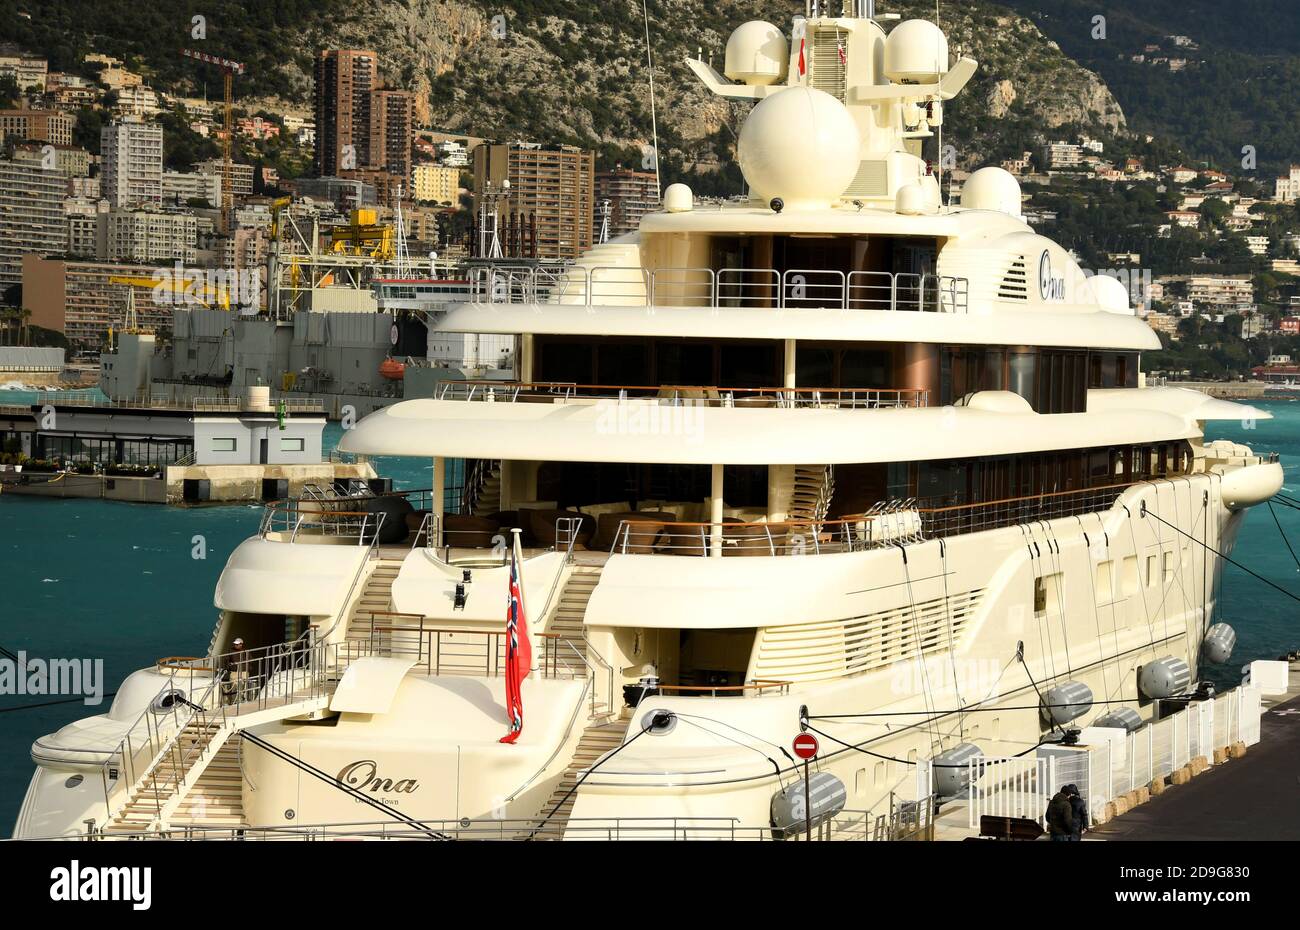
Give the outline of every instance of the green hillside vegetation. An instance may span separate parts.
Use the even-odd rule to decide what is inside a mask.
[[[1252,0],[1236,3],[1184,2],[1177,0],[1146,0],[1138,5],[1084,0],[1005,0],[1007,5],[1028,16],[1069,55],[1101,75],[1122,104],[1134,130],[1171,137],[1196,158],[1226,171],[1242,171],[1243,146],[1254,146],[1261,173],[1274,174],[1300,158],[1300,74],[1300,5],[1291,0]],[[1187,58],[1188,66],[1180,71],[1130,59],[1151,44],[1160,45],[1159,57]],[[1106,16],[1106,39],[1093,39],[1093,17]],[[1179,48],[1167,36],[1186,35],[1200,46],[1194,49]]]
[[[0,0],[0,41],[48,55],[51,68],[95,77],[97,70],[82,60],[91,51],[120,58],[156,89],[181,94],[219,94],[220,73],[180,56],[181,48],[193,47],[244,62],[249,69],[236,82],[237,99],[305,106],[310,103],[313,55],[326,46],[375,48],[386,83],[414,90],[422,123],[466,133],[579,145],[597,150],[599,163],[640,165],[652,134],[640,0],[354,0],[134,0]],[[1031,23],[994,4],[980,2],[941,10],[953,47],[980,59],[981,67],[970,87],[948,112],[943,141],[954,146],[961,166],[974,167],[1034,146],[1050,127],[1119,128],[1124,118],[1101,82],[1046,41]],[[739,194],[744,185],[733,159],[736,134],[749,104],[714,99],[690,76],[683,59],[701,52],[720,68],[729,31],[749,19],[766,19],[785,28],[804,4],[782,0],[648,0],[657,94],[660,163],[666,180],[685,179],[701,193]],[[922,0],[882,2],[881,11],[932,18],[933,5]],[[990,92],[1008,80],[1015,95],[1006,113],[990,116]],[[98,129],[87,116],[79,126],[78,142],[89,146]],[[205,16],[207,39],[191,38],[192,16]],[[280,158],[282,174],[296,173],[293,157]],[[184,139],[175,151],[201,148],[193,139]],[[492,20],[504,16],[505,34],[498,35]]]
[[[241,93],[292,98],[302,94],[302,85],[293,72],[310,73],[313,50],[296,40],[302,28],[325,22],[347,6],[340,0],[107,0],[0,0],[0,42],[38,51],[49,58],[50,69],[94,77],[98,70],[82,63],[86,53],[97,52],[121,59],[160,89],[201,91],[205,80],[211,92],[220,90],[220,73],[181,56],[182,48],[193,48],[248,64],[249,72],[238,80]],[[207,39],[193,38],[192,17],[205,16]]]

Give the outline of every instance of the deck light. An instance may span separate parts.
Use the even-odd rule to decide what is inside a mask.
[[[467,594],[465,585],[462,582],[455,585],[453,604],[453,608],[457,610],[464,610],[467,600]]]

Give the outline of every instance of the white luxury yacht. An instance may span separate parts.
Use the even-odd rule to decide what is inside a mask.
[[[1202,660],[1226,661],[1235,636],[1216,610],[1217,574],[1248,506],[1270,499],[1283,480],[1277,459],[1203,437],[1207,420],[1266,418],[1266,413],[1180,389],[1144,386],[1138,357],[1160,345],[1117,280],[1085,274],[1069,253],[1025,224],[1018,181],[997,167],[974,172],[949,204],[923,153],[977,64],[950,54],[943,31],[925,20],[894,22],[855,2],[833,12],[811,3],[790,34],[750,21],[730,35],[723,75],[699,60],[689,66],[715,95],[754,102],[737,143],[749,201],[705,206],[676,183],[636,233],[601,244],[567,269],[485,267],[437,326],[446,334],[498,334],[515,340],[516,382],[443,381],[436,397],[403,401],[365,418],[344,436],[343,450],[431,462],[431,488],[362,500],[321,496],[269,506],[259,533],[233,552],[214,593],[219,615],[208,657],[167,657],[127,678],[108,713],[72,724],[33,745],[35,770],[16,835],[291,835],[303,829],[423,836],[784,836],[834,810],[896,817],[899,797],[928,803],[961,793],[965,760],[1030,754],[1077,726],[1136,728],[1195,691]],[[523,684],[524,728],[516,745],[498,742],[506,732],[504,635],[514,530],[534,667]],[[823,735],[810,811],[799,812],[803,767],[785,749],[805,723]],[[445,480],[459,459],[465,486]]]

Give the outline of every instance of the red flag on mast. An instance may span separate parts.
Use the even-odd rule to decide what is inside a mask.
[[[803,76],[806,72],[805,49],[805,39],[801,37],[800,42],[798,61],[798,66],[799,76]]]
[[[505,666],[506,698],[509,732],[499,742],[514,744],[523,728],[522,682],[529,675],[531,667],[531,647],[528,634],[519,573],[519,536],[516,530],[512,551],[509,584],[509,598],[506,633],[506,661]]]

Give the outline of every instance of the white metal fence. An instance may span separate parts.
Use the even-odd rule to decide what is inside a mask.
[[[1045,826],[1046,806],[1062,785],[1074,784],[1087,804],[1090,818],[1101,806],[1160,777],[1166,777],[1200,756],[1213,765],[1213,752],[1239,741],[1251,746],[1260,739],[1261,691],[1244,685],[1208,701],[1189,702],[1183,710],[1127,734],[1114,730],[1115,737],[1094,739],[1086,746],[1071,748],[1055,745],[1039,747],[1037,755],[1002,758],[977,757],[968,762],[969,790],[968,803],[969,827],[978,829],[982,815],[1032,819]]]

